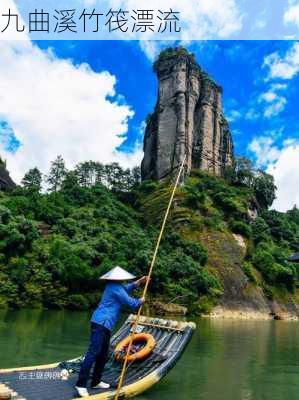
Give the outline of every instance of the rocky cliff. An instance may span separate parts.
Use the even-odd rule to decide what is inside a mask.
[[[16,185],[15,184],[11,178],[8,171],[7,172],[5,161],[4,163],[0,157],[0,191],[4,191],[13,189]]]
[[[201,68],[197,63],[193,55],[182,48],[168,49],[161,53],[154,65],[154,70],[157,74],[159,86],[158,93],[158,100],[154,112],[148,117],[144,140],[144,158],[142,162],[142,180],[151,179],[160,180],[172,174],[181,163],[186,153],[186,175],[194,168],[199,168],[210,172],[216,175],[222,175],[225,168],[233,163],[233,143],[228,124],[223,114],[222,103],[222,90]]]

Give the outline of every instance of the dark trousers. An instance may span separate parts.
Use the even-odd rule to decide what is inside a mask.
[[[110,337],[111,333],[108,329],[101,325],[95,323],[91,323],[91,331],[90,342],[88,350],[82,363],[78,379],[76,385],[80,387],[87,387],[87,384],[92,366],[95,364],[91,381],[91,386],[96,386],[101,380],[101,378],[107,358],[109,347]]]

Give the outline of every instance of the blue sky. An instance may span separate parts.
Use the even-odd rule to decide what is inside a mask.
[[[281,148],[285,139],[299,139],[298,101],[299,97],[299,74],[292,79],[285,80],[281,78],[269,79],[269,68],[263,66],[265,58],[274,52],[284,56],[294,43],[286,41],[203,41],[190,43],[187,47],[190,51],[195,53],[198,62],[223,88],[223,103],[226,116],[229,120],[234,139],[236,153],[248,156],[255,160],[255,154],[248,148],[254,138],[271,135],[277,146]],[[152,61],[144,52],[137,41],[97,41],[73,41],[56,41],[50,42],[42,41],[37,43],[40,48],[46,49],[50,46],[59,58],[71,58],[75,64],[87,63],[95,71],[107,70],[117,78],[116,91],[124,97],[124,101],[134,109],[135,115],[129,122],[128,137],[121,147],[122,151],[130,152],[134,149],[136,141],[141,141],[140,128],[145,118],[154,108],[157,94],[157,81],[152,69]],[[276,84],[288,85],[277,94],[286,99],[286,103],[282,111],[265,116],[265,110],[270,104],[259,98],[270,90],[271,86]],[[162,43],[158,48],[168,47],[168,43]]]
[[[164,47],[177,45],[177,42],[115,41],[31,41],[28,37],[23,41],[0,41],[0,105],[0,152],[7,161],[13,177],[19,182],[28,169],[37,166],[46,174],[51,161],[61,153],[70,168],[77,162],[90,159],[106,162],[116,161],[130,167],[139,164],[142,157],[142,145],[145,117],[154,109],[157,95],[157,80],[152,68],[153,60]],[[285,210],[299,203],[299,120],[298,116],[299,80],[299,42],[291,41],[192,41],[184,44],[195,55],[198,62],[223,88],[223,100],[224,110],[232,131],[236,154],[248,156],[260,167],[273,174],[278,189],[275,207],[280,210]]]

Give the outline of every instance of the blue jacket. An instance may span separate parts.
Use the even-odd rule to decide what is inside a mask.
[[[121,310],[121,308],[126,306],[134,310],[138,309],[141,305],[141,300],[134,298],[129,295],[130,292],[137,288],[135,283],[124,285],[120,283],[114,282],[109,282],[106,286],[101,301],[96,309],[93,313],[90,321],[99,324],[105,327],[111,331],[114,327],[118,320]]]

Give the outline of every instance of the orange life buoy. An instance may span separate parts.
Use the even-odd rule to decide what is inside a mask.
[[[132,346],[144,341],[145,345],[138,352],[130,354],[127,356],[128,361],[142,360],[146,358],[153,350],[156,345],[156,341],[152,335],[147,333],[138,333],[140,334],[135,334],[132,342]],[[128,336],[120,342],[119,342],[114,351],[116,359],[119,361],[125,359],[126,355],[126,349],[130,342],[132,336]]]

